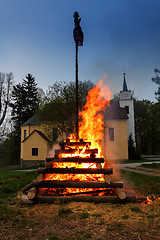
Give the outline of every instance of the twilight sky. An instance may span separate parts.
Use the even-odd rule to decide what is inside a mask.
[[[1,12],[0,17],[0,72],[13,72],[15,84],[21,82],[27,73],[33,74],[39,87],[45,90],[56,81],[75,81],[75,47],[73,37],[73,30],[74,26],[73,17],[74,12],[78,11],[81,18],[81,26],[84,33],[84,46],[79,48],[79,80],[90,80],[96,84],[103,75],[107,74],[107,81],[113,94],[122,90],[123,72],[126,72],[126,78],[129,90],[134,90],[134,95],[139,99],[148,99],[155,102],[155,91],[159,87],[150,80],[154,75],[154,68],[160,68],[160,0],[154,0],[72,0],[0,0],[0,8]]]

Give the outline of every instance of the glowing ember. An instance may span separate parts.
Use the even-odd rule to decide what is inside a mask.
[[[146,200],[141,203],[141,204],[146,205],[151,205],[149,204],[153,203],[153,201],[160,200],[160,198],[157,198],[154,196],[150,197],[147,197]]]

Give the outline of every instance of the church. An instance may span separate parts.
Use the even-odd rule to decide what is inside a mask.
[[[131,91],[128,90],[126,77],[124,72],[123,87],[119,94],[119,102],[111,101],[110,107],[105,110],[103,115],[104,125],[103,140],[101,144],[103,150],[103,154],[106,161],[123,160],[128,158],[128,139],[130,135],[135,143],[135,137],[134,114],[134,102],[131,95]],[[49,151],[52,147],[52,144],[47,135],[44,129],[40,123],[36,114],[34,116],[24,123],[21,127],[21,167],[29,167],[36,166],[44,164],[45,160],[48,155]]]

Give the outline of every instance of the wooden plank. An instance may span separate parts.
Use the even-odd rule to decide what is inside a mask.
[[[61,203],[78,202],[85,202],[102,203],[113,203],[117,204],[118,203],[122,203],[137,202],[137,200],[135,196],[128,196],[125,200],[121,200],[114,196],[83,196],[63,197],[45,196],[36,196],[36,197],[33,202],[38,203]],[[143,200],[139,201],[142,202],[142,201]]]
[[[77,147],[86,146],[86,145],[90,146],[91,144],[91,142],[85,142],[81,141],[83,142],[64,142],[59,145],[63,147],[63,146],[66,147],[64,146],[68,147],[66,146],[70,147],[68,146]]]
[[[64,158],[60,158],[48,157],[50,158],[46,158],[46,162],[51,162],[49,161],[58,162],[72,162],[83,163],[81,162],[86,163],[104,163],[104,158],[88,158],[72,157]]]
[[[103,192],[104,194],[108,194],[110,196],[115,196],[115,194],[113,190],[114,189],[112,189],[106,188],[108,189],[95,190],[87,191],[79,192],[63,193],[57,194],[59,193],[50,194],[51,193],[51,189],[49,189],[49,194],[46,192],[45,191],[43,196],[60,196],[58,197],[65,196],[73,196],[80,195],[95,194],[102,193]],[[93,195],[95,196],[97,195]]]
[[[112,182],[109,184],[105,182],[99,181],[68,181],[50,180],[46,180],[48,181],[43,181],[39,183],[38,187],[41,188],[123,188],[123,183],[116,182]]]
[[[55,152],[55,154],[61,154],[59,153],[69,154],[73,154],[77,152],[77,149],[63,149],[65,150],[60,149],[56,149]],[[97,154],[98,153],[98,149],[94,148],[96,149],[86,149],[84,152],[84,154],[96,153]],[[78,149],[79,152],[83,151],[83,149]]]
[[[38,168],[38,173],[41,174],[46,173],[44,174],[55,173],[59,174],[57,173],[70,174],[113,174],[113,168],[106,168],[102,169],[92,168]]]

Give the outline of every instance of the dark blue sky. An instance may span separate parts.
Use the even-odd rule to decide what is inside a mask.
[[[0,30],[1,34],[0,41],[0,72],[13,72],[15,83],[21,82],[27,73],[32,73],[36,79],[38,86],[45,90],[56,81],[74,81],[75,77],[75,49],[73,37],[73,15],[76,10],[82,19],[81,24],[84,34],[84,46],[79,48],[79,79],[83,81],[86,80],[92,80],[95,84],[105,74],[107,74],[107,80],[113,93],[117,93],[122,89],[123,73],[125,70],[128,88],[135,91],[135,96],[139,99],[148,99],[154,102],[155,98],[154,91],[159,87],[150,80],[154,75],[154,68],[160,68],[160,0],[154,0],[83,0],[79,1],[75,0],[0,0],[0,7],[1,11],[0,18]]]

